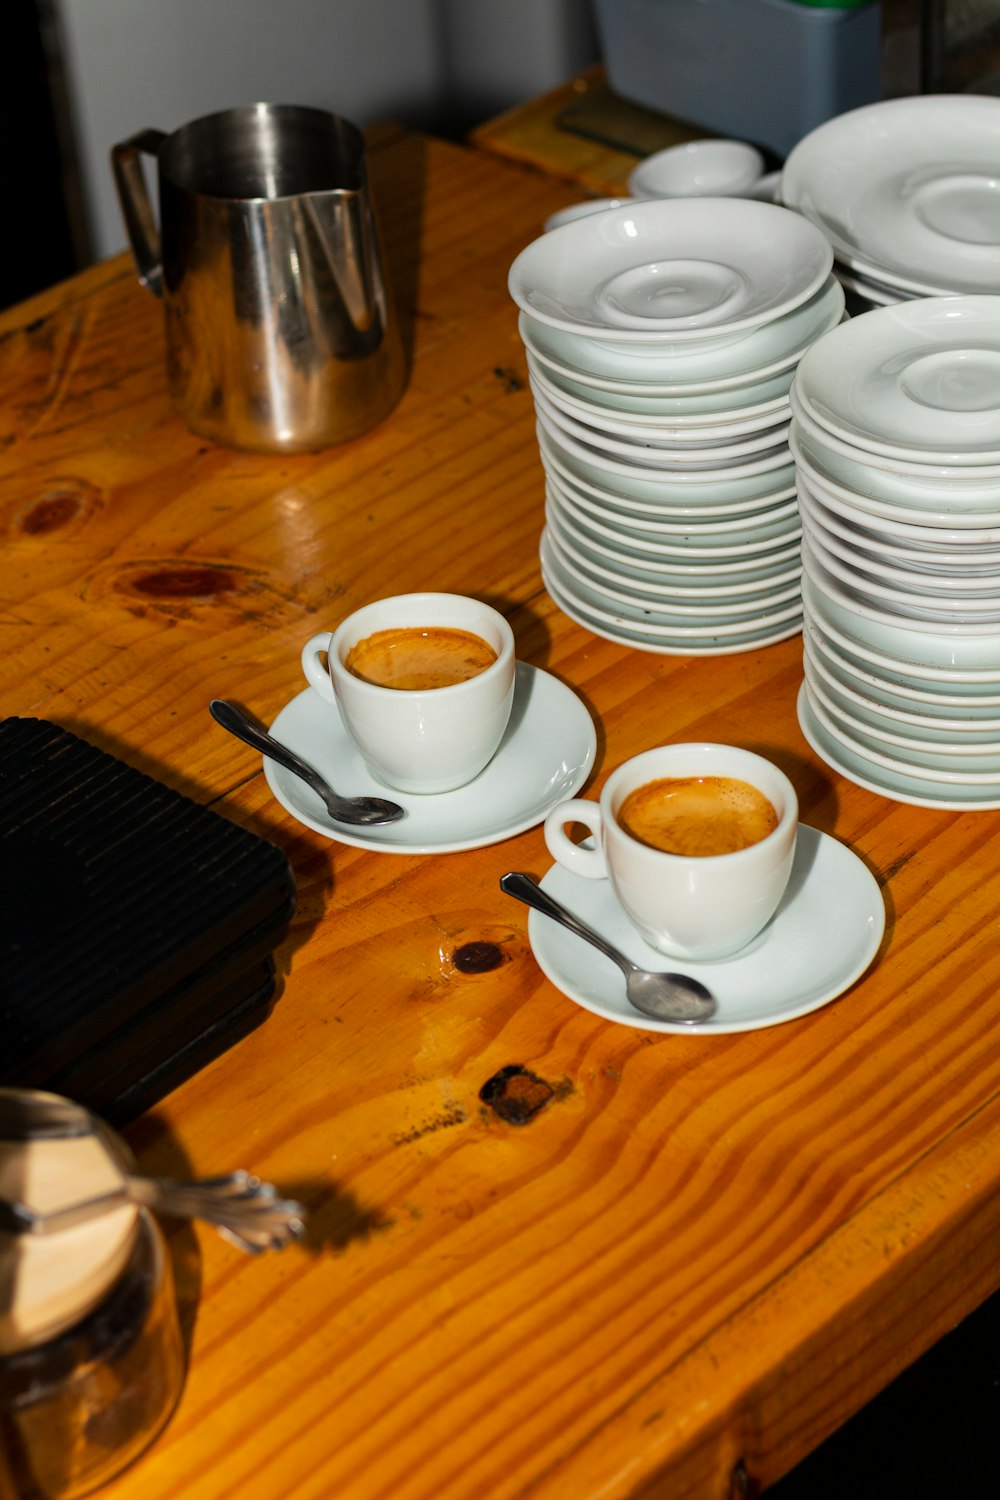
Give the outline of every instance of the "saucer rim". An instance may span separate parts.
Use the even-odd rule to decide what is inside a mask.
[[[921,297],[949,295],[990,295],[990,277],[974,275],[963,266],[957,275],[954,255],[913,243],[912,225],[888,224],[884,213],[863,221],[857,232],[857,213],[844,219],[845,204],[864,194],[882,201],[887,183],[900,182],[916,165],[925,170],[947,165],[954,138],[945,134],[958,122],[966,163],[973,154],[979,167],[988,159],[990,142],[995,142],[1000,115],[993,97],[950,93],[882,100],[858,107],[824,123],[793,147],[782,167],[781,194],[786,205],[803,214],[827,236],[838,259],[857,271],[876,273],[887,284]],[[924,270],[942,273],[945,288],[922,276]],[[931,144],[928,158],[928,127]]]
[[[655,1033],[685,1036],[721,1036],[763,1030],[798,1019],[826,1006],[847,992],[871,967],[881,948],[887,924],[885,901],[877,881],[863,860],[844,842],[810,825],[799,823],[799,840],[815,838],[815,850],[821,848],[824,842],[837,846],[850,860],[845,866],[858,881],[866,883],[871,895],[871,916],[874,922],[869,938],[852,965],[844,970],[831,992],[824,991],[801,1008],[792,1008],[788,1012],[752,1020],[732,1021],[713,1019],[694,1026],[657,1020],[640,1015],[614,1015],[570,990],[554,974],[551,962],[547,963],[538,954],[539,934],[545,931],[546,917],[532,910],[528,918],[528,940],[535,960],[546,979],[563,995],[584,1010],[609,1022]],[[572,900],[562,889],[566,880],[575,880],[582,885],[582,880],[555,862],[545,873],[540,882],[541,888],[572,905]],[[725,972],[727,960],[710,963],[681,965],[711,986],[713,973],[717,976]],[[662,959],[662,967],[669,967],[671,960]],[[601,884],[607,889],[607,882],[587,882],[594,885]],[[584,916],[596,926],[592,917]]]
[[[666,641],[637,633],[618,631],[595,620],[562,593],[557,584],[543,565],[541,571],[544,586],[554,605],[574,623],[598,637],[618,645],[666,656],[708,657],[739,654],[746,651],[760,649],[790,638],[800,633],[802,626],[801,614],[775,633],[751,639],[738,637],[723,644],[701,645],[694,641]]]
[[[625,343],[689,342],[740,333],[775,319],[805,302],[825,284],[833,265],[833,251],[823,231],[806,219],[772,203],[705,197],[678,199],[633,199],[627,207],[572,220],[524,246],[508,270],[508,291],[519,308],[537,320],[568,332]],[[636,327],[630,317],[610,319],[606,307],[595,305],[594,290],[611,275],[661,258],[664,240],[686,260],[718,259],[722,244],[732,244],[732,216],[744,216],[748,228],[770,235],[772,259],[782,256],[766,298],[755,282],[755,302],[737,316],[720,315],[710,322],[703,315],[695,325],[688,318],[644,319]],[[737,247],[745,265],[749,245],[740,236]],[[547,285],[556,265],[563,274]],[[567,285],[565,268],[568,264],[574,272]],[[559,310],[553,312],[544,302],[549,301]],[[619,226],[628,223],[627,235]]]
[[[943,783],[924,782],[919,776],[898,776],[889,772],[898,785],[884,784],[843,762],[838,754],[839,748],[876,772],[884,770],[844,746],[831,749],[825,742],[829,736],[813,711],[806,692],[806,685],[803,680],[796,699],[796,712],[800,731],[809,746],[825,764],[847,780],[869,792],[895,802],[936,810],[960,812],[995,811],[1000,809],[1000,795],[994,798],[973,799],[938,796],[932,792]],[[923,792],[922,785],[927,785],[928,793]]]
[[[376,829],[366,831],[337,827],[330,819],[325,823],[292,804],[276,779],[280,769],[267,755],[263,757],[264,776],[271,794],[283,809],[301,825],[333,842],[377,853],[411,856],[457,853],[489,846],[517,836],[541,824],[551,807],[576,795],[586,783],[593,769],[597,751],[597,727],[582,698],[557,676],[531,663],[519,659],[517,666],[518,674],[534,674],[545,682],[547,690],[568,695],[565,701],[568,712],[578,715],[580,731],[587,725],[588,749],[574,775],[551,796],[551,802],[543,811],[526,819],[516,819],[489,834],[462,839],[450,839],[440,842],[382,842]],[[281,718],[306,697],[322,703],[314,688],[307,686],[287,701],[275,716],[269,732],[281,739]],[[410,796],[379,784],[371,778],[373,792],[390,795],[405,802]],[[420,801],[430,804],[442,797],[455,796],[453,792],[420,797]],[[478,777],[458,792],[466,793],[479,781]],[[346,736],[346,730],[339,724],[340,732]],[[510,742],[516,743],[517,731]]]

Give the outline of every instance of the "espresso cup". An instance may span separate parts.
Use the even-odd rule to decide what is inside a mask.
[[[302,649],[302,667],[311,686],[339,710],[345,728],[375,779],[401,791],[420,794],[444,793],[467,784],[482,772],[499,748],[511,714],[515,673],[514,637],[507,620],[494,609],[468,596],[429,592],[395,596],[374,602],[349,615],[334,631],[315,634]],[[348,669],[347,662],[352,650],[382,631],[462,631],[484,642],[496,659],[472,676],[444,686],[397,688],[366,681]]]
[[[557,805],[545,821],[545,840],[552,855],[564,868],[587,878],[608,878],[628,919],[649,944],[672,957],[696,961],[723,959],[740,951],[766,926],[781,901],[791,872],[798,826],[798,799],[789,778],[765,758],[740,748],[710,743],[686,743],[655,748],[626,761],[607,779],[598,803],[576,798]],[[747,783],[769,802],[777,824],[756,842],[730,852],[705,854],[673,853],[648,846],[624,830],[619,817],[628,794],[660,779],[719,778]],[[594,835],[592,848],[574,843],[565,832],[569,824],[583,824]]]

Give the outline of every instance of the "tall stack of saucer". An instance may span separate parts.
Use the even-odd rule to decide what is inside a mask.
[[[723,654],[778,641],[801,629],[799,522],[788,441],[789,387],[803,353],[844,317],[844,294],[831,272],[832,252],[826,238],[799,214],[751,199],[640,200],[565,223],[528,245],[511,266],[509,283],[527,356],[547,498],[541,557],[544,582],[553,600],[576,622],[612,640],[667,654]]]
[[[780,201],[817,225],[832,243],[836,272],[843,285],[872,304],[891,305],[919,296],[991,294],[1000,284],[1000,233],[998,175],[1000,156],[1000,99],[983,95],[931,95],[886,100],[843,113],[813,130],[795,146],[782,167]]]
[[[865,313],[827,334],[802,359],[793,384],[790,444],[796,466],[803,535],[804,682],[799,697],[799,719],[804,735],[820,756],[849,779],[898,801],[954,809],[1000,807],[1000,296],[919,299]]]

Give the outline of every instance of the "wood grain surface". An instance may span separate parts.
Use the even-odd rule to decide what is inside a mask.
[[[846,782],[811,753],[795,722],[801,640],[721,658],[663,658],[602,641],[571,623],[543,592],[537,556],[544,495],[524,359],[505,279],[510,261],[565,197],[565,185],[486,154],[387,129],[372,138],[372,173],[412,365],[403,402],[377,430],[341,448],[296,459],[240,454],[199,441],[170,413],[159,308],[121,256],[0,318],[0,676],[4,712],[50,718],[285,848],[299,884],[298,916],[279,957],[284,987],[270,1020],[129,1129],[144,1171],[206,1175],[246,1166],[310,1206],[308,1243],[252,1261],[200,1226],[170,1229],[191,1363],[173,1422],[145,1459],[107,1490],[108,1500],[515,1500],[727,1500],[772,1482],[1000,1282],[1000,1046],[997,814],[919,811]],[[497,889],[504,869],[544,873],[550,863],[539,829],[487,849],[431,858],[370,853],[331,842],[295,823],[270,797],[258,758],[211,723],[207,700],[229,695],[268,721],[301,689],[300,645],[365,600],[424,587],[477,594],[508,614],[522,656],[578,690],[598,724],[599,752],[589,791],[629,754],[665,741],[704,738],[748,746],[774,758],[796,782],[805,821],[849,843],[881,881],[890,923],[876,967],[836,1003],[784,1026],[719,1038],[658,1036],[612,1025],[577,1007],[542,978],[526,940],[526,912]],[[525,1122],[513,1123],[480,1097],[486,1083],[507,1068],[526,1070]],[[455,952],[471,940],[496,945],[497,967],[466,974]]]
[[[715,133],[626,99],[609,87],[604,66],[596,63],[559,86],[482,123],[470,133],[470,142],[479,148],[543,173],[549,178],[572,185],[576,190],[563,201],[568,204],[586,196],[610,196],[626,193],[629,174],[646,155]]]

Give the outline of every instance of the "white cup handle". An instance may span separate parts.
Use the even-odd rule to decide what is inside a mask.
[[[597,803],[584,799],[571,799],[560,804],[549,813],[544,823],[544,836],[548,849],[557,862],[574,873],[589,878],[598,879],[607,877],[607,870],[601,846],[601,810]],[[564,830],[568,823],[581,823],[594,835],[595,845],[593,849],[584,848],[570,840]]]
[[[324,667],[320,660],[320,652],[328,652],[331,641],[331,632],[327,631],[315,635],[308,640],[302,650],[301,661],[304,673],[311,686],[326,700],[331,703],[336,701],[332,681],[328,669]]]

